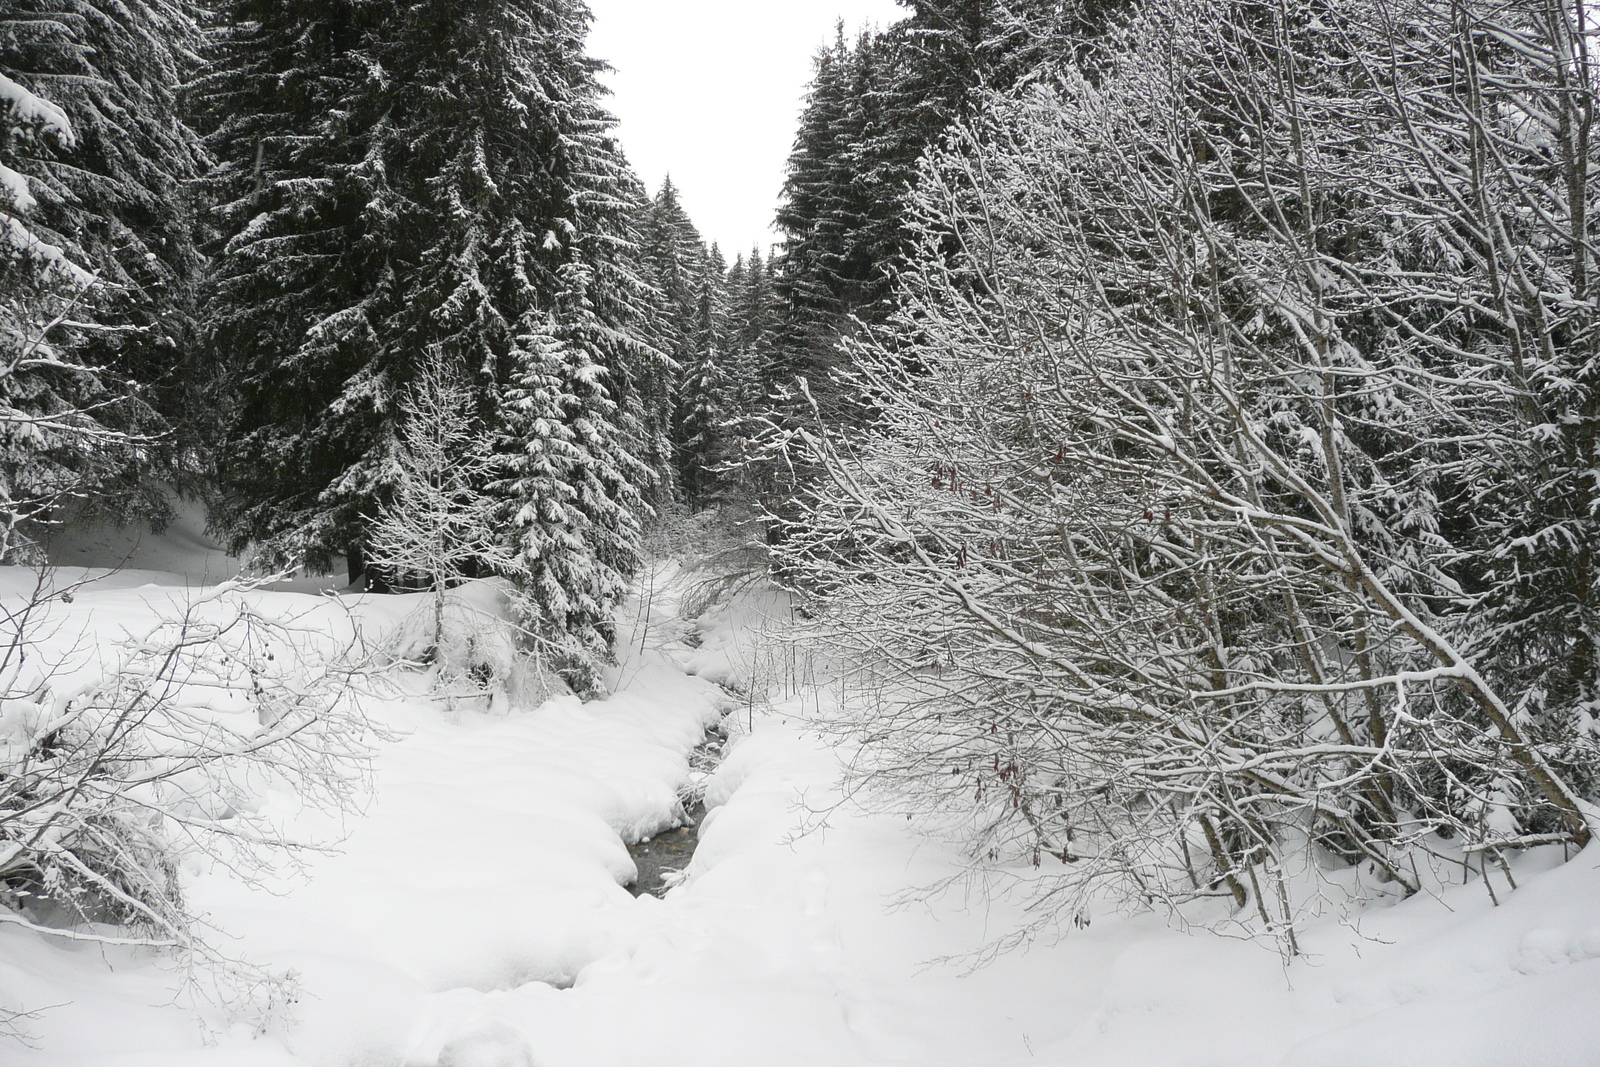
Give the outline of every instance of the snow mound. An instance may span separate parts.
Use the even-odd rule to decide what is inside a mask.
[[[498,579],[469,582],[438,597],[431,593],[405,596],[410,610],[385,639],[388,656],[397,663],[426,664],[435,692],[453,703],[465,700],[502,713],[511,708],[531,709],[549,698],[569,694],[569,689],[553,671],[547,670],[521,647],[509,583]]]
[[[701,843],[681,883],[661,898],[632,898],[622,887],[634,870],[624,845],[676,824],[692,751],[730,697],[690,668],[756,662],[740,645],[756,620],[788,612],[776,594],[757,592],[685,618],[681,589],[663,569],[620,614],[614,696],[588,704],[568,696],[494,715],[440,706],[414,673],[361,693],[364,712],[388,728],[364,816],[341,827],[282,792],[263,791],[261,809],[334,850],[306,854],[307,868],[246,884],[220,868],[191,864],[185,876],[191,899],[228,938],[229,951],[300,977],[286,1022],[262,1035],[208,1007],[209,1037],[194,1028],[179,975],[135,950],[74,947],[0,923],[0,1004],[38,1012],[24,1023],[38,1047],[0,1044],[0,1062],[37,1067],[924,1067],[1578,1067],[1600,1061],[1600,852],[1529,851],[1510,864],[1519,888],[1497,885],[1498,907],[1478,882],[1307,925],[1300,938],[1305,955],[1285,966],[1274,951],[1245,940],[1172,930],[1157,915],[1094,914],[1092,923],[974,969],[974,954],[1028,918],[1022,902],[956,881],[943,893],[918,893],[959,871],[963,859],[904,819],[858,805],[838,786],[842,752],[810,729],[816,691],[774,705],[741,701],[727,757],[706,779]],[[57,632],[86,653],[188,592],[174,577],[161,584],[93,583],[81,589]],[[296,593],[255,592],[266,606],[320,620],[332,645],[395,633],[424,597],[347,596],[338,604]],[[26,575],[0,570],[0,599],[20,595]]]
[[[46,557],[52,566],[145,572],[144,581],[183,586],[211,585],[239,575],[243,564],[206,532],[205,508],[200,502],[173,496],[174,517],[160,533],[152,532],[147,524],[135,523],[119,526],[103,518],[90,521],[69,514],[45,544]]]

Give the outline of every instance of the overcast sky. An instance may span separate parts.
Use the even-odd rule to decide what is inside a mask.
[[[589,52],[617,69],[606,80],[613,92],[608,105],[620,119],[619,136],[632,164],[653,193],[669,171],[691,217],[706,239],[720,242],[728,259],[758,241],[765,246],[800,108],[815,50],[832,39],[835,21],[842,17],[851,33],[864,24],[883,26],[905,12],[891,0],[588,0],[595,16]]]

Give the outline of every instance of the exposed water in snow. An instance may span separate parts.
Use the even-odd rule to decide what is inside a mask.
[[[681,796],[682,812],[679,825],[629,845],[628,849],[637,869],[637,875],[627,888],[636,897],[647,894],[658,896],[679,883],[692,860],[699,843],[699,830],[707,814],[704,798],[705,784],[720,763],[728,741],[727,733],[720,722],[708,728],[705,738],[689,757],[691,779]],[[689,644],[697,648],[701,643],[697,635],[691,634]]]
[[[960,858],[901,819],[844,804],[836,784],[840,755],[808,732],[799,701],[731,709],[720,683],[747,688],[766,662],[748,640],[760,618],[787,615],[757,593],[696,623],[676,618],[670,568],[655,576],[648,604],[624,613],[617,695],[590,705],[566,698],[500,715],[441,708],[416,676],[362,698],[369,714],[388,728],[363,816],[340,828],[279,793],[262,796],[263,808],[314,837],[343,838],[337,852],[308,856],[308,869],[250,887],[221,870],[190,866],[189,893],[238,955],[299,976],[300,997],[286,1017],[263,1033],[202,1005],[210,1032],[199,1031],[180,984],[160,960],[135,952],[86,948],[0,925],[0,1004],[39,1010],[27,1023],[37,1048],[0,1044],[0,1064],[52,1067],[960,1067],[1596,1067],[1600,1059],[1600,852],[1592,848],[1562,866],[1558,849],[1520,857],[1516,892],[1502,886],[1497,908],[1479,883],[1308,925],[1300,939],[1308,955],[1285,968],[1270,947],[1170,928],[1156,915],[1098,913],[1092,926],[973,971],[961,962],[1025,918],[1015,903],[958,890],[927,899],[905,894],[953,872]],[[82,590],[56,632],[98,647],[185,597],[186,568],[175,554],[165,574],[124,572]],[[627,842],[660,843],[698,791],[707,811],[677,886],[633,897],[622,886],[647,872]],[[347,622],[373,635],[405,618],[408,597],[347,597]],[[693,760],[707,727],[724,720],[735,733],[715,767]],[[266,593],[272,605],[333,614],[337,606],[298,593]],[[13,596],[25,575],[0,573],[0,597]]]
[[[706,813],[703,803],[698,802],[684,810],[689,824],[660,832],[656,836],[629,846],[629,852],[638,871],[636,878],[628,887],[633,896],[648,894],[660,896],[671,886],[688,866],[699,843],[699,827]]]

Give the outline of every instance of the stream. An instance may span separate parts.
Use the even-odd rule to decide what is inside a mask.
[[[709,728],[703,741],[690,755],[691,783],[682,796],[687,823],[627,846],[638,870],[637,878],[627,887],[636,898],[645,894],[660,896],[677,883],[676,875],[687,868],[698,844],[698,832],[706,813],[703,799],[704,783],[720,762],[727,742],[726,732],[719,724]]]

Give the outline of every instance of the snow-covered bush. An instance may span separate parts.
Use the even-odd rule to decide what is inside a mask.
[[[1041,915],[1072,918],[1098,893],[1174,905],[1214,895],[1293,942],[1292,868],[1349,872],[1415,892],[1431,855],[1473,860],[1547,841],[1588,842],[1596,760],[1589,560],[1597,543],[1592,475],[1594,301],[1569,298],[1593,290],[1597,151],[1580,131],[1597,83],[1564,15],[1512,4],[1241,4],[1209,0],[1155,0],[1085,47],[1091,68],[992,102],[988,117],[929,160],[913,198],[923,243],[901,278],[898,320],[856,352],[859,386],[880,412],[869,433],[799,432],[796,451],[826,473],[778,548],[781,565],[829,610],[828,633],[872,685],[851,723],[870,779],[967,816],[975,858],[1038,866]],[[1544,659],[1526,662],[1535,633]]]
[[[480,580],[454,586],[442,594],[430,594],[387,638],[387,649],[393,665],[408,665],[427,671],[432,691],[454,707],[461,702],[478,702],[487,707],[531,708],[568,691],[556,672],[539,658],[539,642],[530,639],[517,622],[514,588],[505,580]]]
[[[8,600],[0,647],[0,920],[76,939],[163,947],[218,974],[264,979],[219,951],[186,906],[177,869],[184,857],[207,856],[246,877],[293,859],[304,843],[287,838],[260,810],[266,789],[289,789],[307,806],[346,811],[364,791],[369,727],[352,700],[325,618],[302,620],[273,613],[240,584],[220,585],[109,649],[62,646],[73,589],[55,589],[46,575],[26,601]]]

